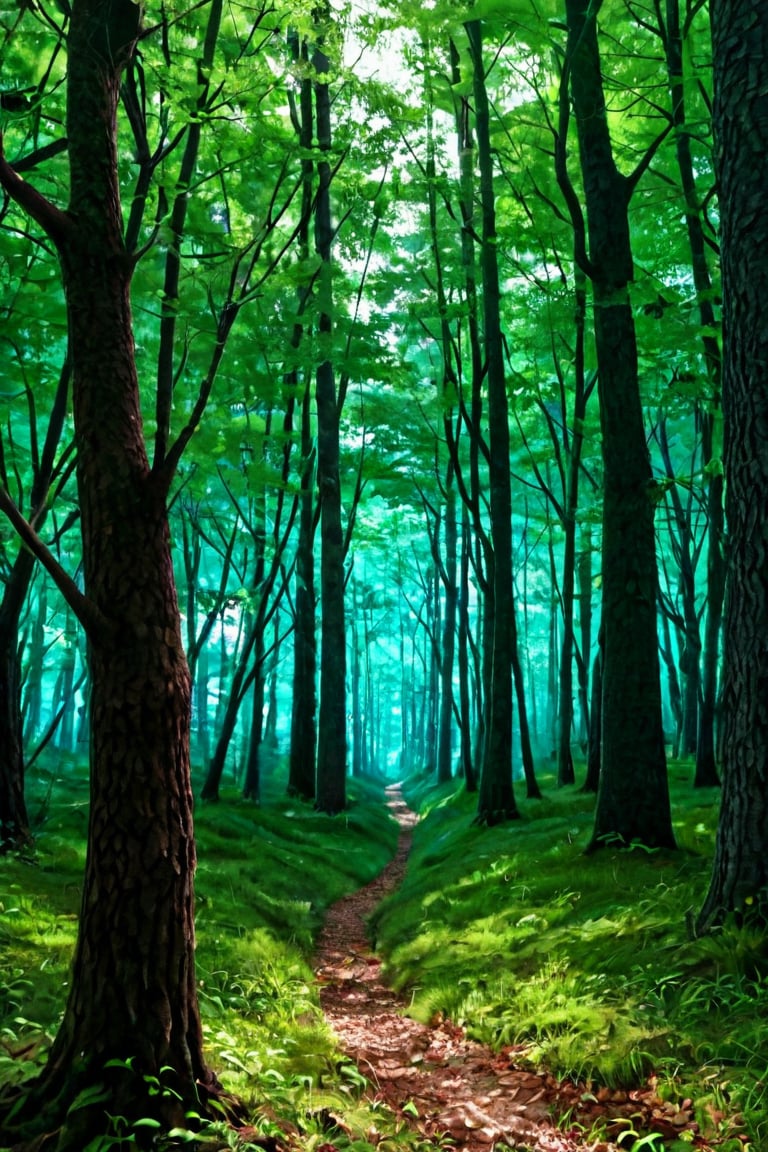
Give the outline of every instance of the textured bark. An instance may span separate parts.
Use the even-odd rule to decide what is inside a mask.
[[[326,358],[318,365],[316,377],[317,433],[317,475],[321,506],[321,560],[320,569],[321,638],[320,692],[318,732],[316,808],[333,815],[346,807],[347,740],[346,735],[346,646],[344,590],[344,542],[342,529],[339,460],[339,411],[336,394],[334,368],[330,353],[333,328],[333,303],[331,253],[333,229],[330,200],[331,167],[327,155],[331,146],[331,128],[328,57],[318,48],[313,59],[317,79],[314,83],[317,141],[324,158],[317,164],[318,182],[315,210],[315,236],[317,252],[323,262],[319,278],[319,330],[321,346],[326,350]]]
[[[296,574],[293,682],[288,791],[292,795],[314,800],[317,736],[317,699],[316,676],[317,658],[315,628],[316,623],[314,541],[314,500],[313,496],[314,466],[311,443],[309,393],[307,389],[302,408],[302,430],[301,437],[303,468],[301,481],[299,523],[296,557]]]
[[[306,381],[301,388],[300,440],[302,465],[299,500],[299,527],[296,548],[296,573],[294,603],[293,687],[289,763],[288,794],[309,800],[315,797],[315,783],[317,739],[317,667],[314,539],[315,531],[315,458],[311,424],[311,389]],[[301,64],[301,78],[296,126],[302,150],[302,205],[298,239],[299,251],[306,256],[309,251],[309,232],[313,201],[314,162],[311,158],[313,134],[313,106],[312,83],[308,73],[307,47],[296,35],[292,35],[292,50],[295,61]],[[305,326],[302,320],[308,294],[302,286],[298,292],[298,317],[292,336],[292,346],[298,350],[304,335]],[[289,385],[299,390],[299,373],[294,369]]]
[[[42,688],[45,654],[45,624],[47,616],[47,598],[48,594],[46,585],[43,581],[38,589],[37,608],[31,624],[26,650],[26,671],[24,696],[22,705],[24,737],[25,743],[31,743],[37,736],[41,723],[42,699]]]
[[[599,788],[601,765],[602,698],[602,651],[600,647],[593,662],[592,681],[592,692],[589,723],[587,762],[587,771],[582,791],[597,793]]]
[[[768,328],[765,323],[765,302],[768,296],[768,206],[765,195],[768,173],[768,7],[745,0],[719,0],[712,7],[715,98],[713,119],[720,208],[723,293],[723,393],[725,428],[724,455],[729,564],[724,629],[723,718],[723,795],[711,885],[698,921],[699,930],[705,930],[729,912],[741,913],[748,904],[765,919],[768,882],[768,520],[763,513],[768,499]]]
[[[474,766],[472,742],[472,712],[470,700],[470,650],[469,585],[469,566],[471,542],[469,512],[465,505],[462,509],[462,520],[458,612],[458,650],[460,717],[460,772],[464,779],[467,792],[477,792],[477,780]]]
[[[592,849],[613,840],[628,844],[636,839],[649,846],[674,846],[663,739],[656,620],[657,576],[651,474],[640,401],[635,330],[628,290],[633,274],[628,215],[632,183],[617,170],[613,156],[602,85],[596,18],[600,4],[567,0],[568,52],[588,220],[589,252],[588,270],[592,283],[604,470],[602,631],[603,637],[602,763]]]
[[[19,622],[34,572],[35,558],[27,548],[21,545],[4,586],[0,610],[0,853],[29,846],[32,841],[24,795],[24,725],[21,703],[21,669],[22,647],[19,637]],[[68,357],[62,368],[48,423],[43,448],[30,491],[30,508],[32,517],[38,529],[45,520],[50,486],[53,477],[55,458],[66,414],[71,372],[71,362]],[[43,585],[33,626],[33,635],[39,651],[35,655],[39,670],[36,695],[39,701],[42,674],[45,618],[47,611],[47,600]],[[54,715],[59,710],[55,704],[52,710]],[[71,659],[74,668],[74,646]]]
[[[482,235],[481,258],[488,399],[490,511],[493,552],[493,638],[491,660],[490,698],[488,704],[484,754],[478,799],[477,821],[484,824],[495,824],[519,815],[512,787],[512,681],[513,606],[510,457],[508,410],[500,318],[499,283],[492,154],[490,145],[489,108],[484,75],[481,22],[473,20],[466,25],[472,62],[482,215]]]
[[[451,81],[455,88],[454,104],[459,166],[461,229],[460,233],[470,381],[469,411],[461,389],[461,407],[463,420],[469,431],[469,487],[464,483],[463,470],[457,465],[456,469],[464,508],[470,514],[474,536],[474,568],[479,597],[477,616],[478,633],[485,636],[485,621],[493,618],[493,590],[488,578],[492,565],[492,546],[484,524],[480,475],[481,432],[484,370],[480,331],[476,260],[475,193],[475,147],[472,126],[472,110],[470,97],[462,88],[461,57],[452,39],[450,45]],[[485,716],[489,693],[493,642],[474,644],[467,623],[461,642],[469,648],[473,657],[477,722],[473,738],[467,733],[467,740],[471,741],[471,752],[463,746],[462,755],[468,790],[477,791],[478,768],[482,765],[486,726]],[[471,756],[472,770],[466,773]],[[468,614],[466,602],[461,610]],[[468,540],[465,546],[469,563]]]
[[[559,786],[575,783],[575,777],[571,747],[574,713],[573,690],[574,616],[576,575],[576,533],[584,423],[588,396],[585,367],[585,337],[587,297],[584,273],[577,266],[574,295],[575,311],[574,392],[572,431],[568,434],[565,418],[565,382],[561,377],[562,432],[567,463],[563,513],[563,529],[564,535],[561,595],[563,618],[563,632],[560,658],[558,696],[557,773]]]
[[[591,722],[589,700],[589,668],[592,645],[592,547],[590,530],[588,526],[583,532],[582,548],[577,563],[580,637],[580,650],[577,655],[580,713],[580,741],[584,747],[588,744]]]
[[[247,753],[242,793],[243,799],[258,803],[260,799],[261,753],[263,740],[266,681],[266,672],[264,630],[263,626],[257,630],[254,658],[251,711],[251,719],[249,727]]]
[[[69,32],[67,127],[71,175],[69,212],[52,212],[52,232],[58,244],[67,299],[73,366],[73,400],[86,600],[71,585],[68,596],[88,631],[91,681],[91,798],[87,857],[77,944],[65,1013],[44,1071],[26,1100],[33,1128],[46,1132],[63,1120],[75,1093],[88,1084],[105,1083],[110,1093],[109,1111],[133,1119],[153,1113],[164,1123],[183,1123],[185,1108],[199,1108],[214,1081],[204,1061],[195,982],[193,880],[195,861],[189,769],[190,679],[183,650],[166,511],[167,478],[150,472],[143,439],[129,295],[132,265],[124,250],[117,174],[116,117],[121,69],[133,52],[140,10],[128,0],[75,0]],[[66,1119],[56,1146],[58,1152],[80,1152],[103,1123],[103,1105],[79,1109]],[[158,1076],[178,1094],[149,1099],[142,1076]],[[104,1069],[105,1062],[130,1060],[133,1066]]]
[[[17,618],[13,620],[14,613],[7,613],[12,617],[7,625],[5,620],[8,591],[7,585],[0,616],[0,854],[20,849],[32,844],[24,793],[24,768],[21,711],[20,668]],[[29,560],[30,576],[35,561],[29,554],[22,552]]]
[[[666,416],[660,412],[656,434],[666,475],[671,482],[666,496],[673,555],[677,561],[678,571],[677,597],[682,610],[682,620],[676,619],[680,649],[679,667],[682,678],[682,711],[678,753],[684,757],[696,755],[699,720],[699,704],[701,685],[700,659],[702,648],[696,599],[696,585],[695,574],[697,551],[693,522],[693,489],[691,484],[684,504],[677,484],[669,445]]]
[[[455,489],[451,480],[449,467],[448,485],[445,491],[445,504],[443,517],[445,548],[441,569],[444,592],[440,662],[440,675],[441,681],[438,743],[437,750],[437,780],[443,784],[452,778],[452,749],[454,702],[453,683],[458,591],[456,580],[457,566],[457,533]]]
[[[725,584],[723,481],[721,472],[717,467],[715,435],[721,421],[721,390],[722,356],[715,332],[716,320],[700,198],[698,194],[687,119],[683,67],[683,32],[680,21],[679,0],[666,0],[665,52],[668,71],[677,160],[685,204],[685,219],[691,257],[691,265],[702,331],[702,342],[711,390],[711,399],[707,410],[701,412],[703,469],[707,475],[707,509],[708,531],[707,569],[707,604],[704,634],[698,733],[696,743],[696,769],[694,783],[696,787],[719,785],[714,744],[720,638]]]

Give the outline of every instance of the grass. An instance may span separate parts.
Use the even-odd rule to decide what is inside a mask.
[[[402,1130],[402,1122],[361,1098],[365,1081],[340,1052],[321,1014],[309,961],[315,936],[329,904],[373,878],[393,855],[398,829],[385,807],[380,786],[367,781],[349,781],[350,808],[336,819],[314,812],[311,806],[285,798],[285,774],[279,769],[264,782],[262,806],[257,807],[224,790],[220,804],[197,806],[197,975],[208,1057],[225,1087],[247,1101],[257,1133],[293,1132],[306,1152],[328,1141],[329,1124],[336,1147],[356,1152],[372,1148],[365,1135],[375,1128],[378,1146],[417,1148],[418,1138]],[[68,967],[74,945],[85,854],[89,786],[84,770],[74,762],[52,780],[43,776],[30,785],[30,811],[38,814],[35,861],[0,857],[0,1085],[25,1078],[37,1070],[60,1019],[67,991]],[[254,1148],[221,1123],[205,1130],[216,1147]],[[104,1148],[133,1146],[132,1134],[118,1128],[106,1134]]]
[[[516,1057],[575,1080],[615,1087],[636,1085],[653,1074],[664,1093],[694,1097],[701,1124],[711,1132],[721,1125],[722,1148],[768,1147],[768,1054],[764,1040],[768,1019],[768,968],[762,931],[728,924],[719,935],[692,941],[685,921],[701,904],[707,887],[716,826],[718,798],[714,791],[693,791],[687,766],[670,769],[678,852],[607,849],[588,857],[583,854],[591,832],[594,799],[545,779],[543,801],[520,801],[522,819],[494,829],[473,827],[474,801],[453,784],[441,788],[416,781],[409,788],[409,801],[422,812],[406,881],[377,911],[370,925],[393,985],[410,993],[412,1014],[423,1021],[443,1014],[466,1025],[472,1035],[497,1047],[514,1046]]]
[[[523,819],[489,830],[473,826],[474,802],[454,784],[439,788],[415,780],[409,787],[409,801],[423,812],[405,882],[376,912],[370,925],[394,985],[409,993],[412,1013],[422,1020],[446,1014],[492,1045],[514,1048],[514,1058],[593,1085],[636,1085],[652,1075],[663,1098],[692,1100],[700,1123],[722,1152],[768,1149],[768,979],[762,930],[728,923],[720,934],[691,941],[685,919],[700,906],[708,882],[718,803],[717,793],[693,791],[688,767],[674,765],[671,774],[678,852],[607,849],[587,858],[582,852],[591,834],[593,799],[545,780],[542,802],[519,800]],[[231,790],[218,805],[197,806],[198,859],[197,906],[199,992],[209,1058],[227,1088],[248,1101],[257,1133],[292,1132],[302,1152],[314,1152],[325,1143],[354,1152],[420,1149],[420,1138],[385,1110],[364,1098],[362,1076],[339,1052],[321,1016],[308,959],[328,904],[371,879],[391,857],[398,834],[375,785],[350,781],[351,805],[342,817],[328,818],[284,796],[284,775],[278,769],[265,780],[262,807],[243,804]],[[32,786],[30,809],[39,814],[37,860],[0,859],[0,1084],[35,1071],[63,1010],[82,879],[87,819],[87,780],[75,763],[51,781],[42,777]],[[249,1148],[223,1124],[206,1129],[214,1147]]]

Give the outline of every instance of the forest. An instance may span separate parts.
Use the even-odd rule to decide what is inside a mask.
[[[750,0],[255,0],[0,0],[0,767],[0,1148],[21,1152],[196,1148],[319,1152],[451,1148],[459,1152],[768,1149],[766,926],[768,899],[768,323],[768,5]]]

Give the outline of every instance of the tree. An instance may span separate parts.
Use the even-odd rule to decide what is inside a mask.
[[[78,938],[66,1011],[45,1067],[13,1121],[37,1132],[62,1126],[57,1152],[81,1152],[104,1119],[98,1103],[64,1116],[78,1091],[100,1084],[109,1094],[111,1110],[132,1120],[154,1112],[166,1124],[182,1123],[186,1109],[199,1109],[217,1085],[205,1062],[195,980],[193,879],[195,864],[189,758],[190,677],[184,652],[171,557],[166,498],[179,460],[202,415],[212,379],[205,380],[185,426],[173,443],[166,439],[172,396],[159,395],[155,460],[150,467],[143,434],[130,298],[134,260],[125,246],[118,177],[117,118],[121,76],[133,58],[140,29],[140,8],[127,0],[74,0],[67,40],[67,147],[70,169],[70,204],[62,210],[21,179],[5,159],[0,160],[0,182],[57,247],[66,297],[73,368],[72,383],[85,590],[83,595],[3,492],[2,506],[26,544],[53,578],[87,634],[91,690],[91,804],[87,857]],[[172,1091],[149,1098],[144,1077],[162,1078]],[[222,4],[213,3],[207,46],[215,44]],[[223,340],[235,316],[224,308],[216,338]]]
[[[674,846],[663,739],[656,619],[657,578],[651,474],[640,403],[636,337],[628,286],[634,275],[627,209],[631,196],[663,138],[660,134],[629,177],[620,173],[614,160],[602,80],[597,24],[601,3],[567,0],[568,43],[563,77],[569,78],[576,119],[588,222],[589,255],[582,248],[578,257],[592,284],[604,469],[602,605],[602,749],[600,782],[592,847],[597,848],[610,837],[629,844],[635,838],[650,846]],[[561,164],[560,180],[578,227],[579,214]],[[562,91],[560,144],[563,148],[567,123],[567,90]]]
[[[478,796],[478,821],[489,825],[519,816],[512,787],[511,765],[512,743],[512,646],[515,641],[512,565],[510,442],[501,326],[493,170],[489,123],[490,113],[485,81],[481,20],[471,20],[466,25],[471,60],[480,183],[482,222],[482,241],[480,253],[483,292],[485,344],[488,396],[490,508],[493,561],[492,577],[493,617],[492,668],[483,761]]]
[[[318,184],[315,211],[315,237],[317,253],[322,262],[318,289],[320,297],[318,327],[322,358],[316,369],[317,437],[317,481],[320,493],[321,563],[320,567],[321,649],[317,763],[316,808],[331,815],[342,811],[346,804],[347,745],[346,740],[346,646],[344,592],[344,539],[341,516],[341,486],[339,464],[339,435],[340,401],[337,395],[331,345],[333,330],[333,294],[331,257],[333,234],[330,193],[332,174],[330,158],[331,133],[330,62],[322,47],[328,29],[320,27],[318,31],[318,44],[313,55],[317,144],[322,157],[317,164]]]
[[[29,846],[31,839],[24,793],[23,721],[21,703],[21,667],[22,645],[19,638],[19,621],[35,568],[35,557],[31,550],[21,544],[6,576],[0,608],[0,739],[0,853]],[[68,357],[62,368],[47,427],[42,453],[38,454],[34,404],[30,402],[29,418],[33,453],[33,474],[29,502],[29,515],[38,530],[43,525],[51,499],[49,489],[56,474],[56,455],[65,419],[71,367]],[[9,481],[3,452],[2,481],[4,491],[8,491]]]
[[[768,356],[768,328],[764,322],[768,286],[768,210],[764,193],[768,176],[768,124],[764,95],[768,81],[768,9],[745,0],[716,0],[711,13],[714,62],[714,118],[723,292],[723,355],[724,460],[728,535],[728,587],[724,623],[723,724],[723,794],[712,879],[696,928],[704,932],[729,912],[743,913],[753,901],[765,917],[768,870],[768,586],[766,579],[768,524],[762,512],[768,490],[768,382],[764,371]]]

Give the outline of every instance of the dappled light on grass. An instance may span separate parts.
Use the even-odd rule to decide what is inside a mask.
[[[692,793],[686,770],[671,770],[678,852],[610,848],[587,859],[583,853],[590,837],[593,799],[568,790],[547,790],[544,801],[522,803],[522,820],[511,827],[481,831],[471,826],[473,802],[453,785],[411,790],[412,803],[423,805],[424,818],[415,832],[413,857],[403,887],[379,907],[371,924],[390,981],[409,993],[411,1015],[423,1022],[443,1016],[466,1026],[471,1036],[514,1053],[515,1062],[548,1068],[559,1076],[612,1091],[635,1090],[652,1074],[661,1094],[676,1106],[690,1097],[693,1121],[715,1138],[738,1139],[738,1113],[745,1111],[739,1149],[749,1137],[760,1149],[768,1138],[768,1109],[759,1089],[766,1070],[760,1042],[768,1019],[764,942],[750,926],[727,925],[718,935],[691,941],[685,911],[699,907],[706,887],[717,818],[713,792]],[[727,1084],[717,1105],[712,1083]]]
[[[207,1127],[202,1147],[252,1149],[280,1140],[299,1152],[423,1151],[439,1130],[430,1107],[434,1084],[418,1094],[411,1074],[434,1060],[457,1060],[463,1025],[473,1040],[490,1042],[496,1055],[482,1057],[483,1075],[494,1077],[512,1111],[545,1105],[542,1117],[558,1120],[560,1147],[628,1149],[655,1130],[665,1135],[644,1152],[678,1152],[685,1147],[758,1152],[768,1145],[763,1034],[768,1010],[763,939],[756,926],[729,924],[717,935],[690,942],[684,912],[696,906],[706,882],[714,821],[713,797],[676,788],[677,853],[611,849],[586,859],[582,853],[591,829],[591,799],[571,791],[547,792],[544,801],[522,805],[522,821],[484,831],[471,825],[472,803],[452,787],[428,790],[404,881],[374,913],[370,929],[386,959],[385,976],[403,991],[415,1036],[429,1035],[428,1046],[391,1054],[399,1095],[378,1095],[382,1080],[343,1055],[322,1013],[308,957],[329,904],[371,880],[392,855],[397,831],[378,789],[355,783],[349,811],[332,819],[283,796],[281,777],[267,782],[261,808],[230,799],[198,809],[197,975],[206,1050],[225,1088],[245,1102],[249,1122],[239,1136],[224,1123]],[[47,820],[40,826],[37,865],[6,858],[0,885],[0,1077],[5,1085],[38,1069],[63,1005],[79,902],[87,791],[84,776],[53,792]],[[488,1125],[483,1091],[475,1090],[468,1105],[447,1118],[475,1139]],[[358,954],[339,976],[340,984],[376,973],[363,935]],[[362,1018],[369,1040],[384,1025]]]
[[[207,1055],[226,1089],[242,1098],[250,1108],[253,1124],[239,1136],[224,1123],[205,1128],[203,1147],[257,1148],[262,1137],[293,1141],[293,1147],[320,1147],[326,1109],[344,1117],[348,1108],[355,1114],[360,1087],[338,1074],[339,1052],[320,1011],[307,953],[329,903],[373,877],[392,854],[397,834],[377,785],[352,783],[349,811],[335,819],[316,814],[311,806],[284,800],[285,778],[280,774],[264,783],[264,803],[260,808],[223,795],[220,805],[199,808],[195,818],[198,844],[197,959],[198,989]],[[39,828],[36,864],[10,857],[3,860],[0,881],[0,1090],[34,1074],[41,1066],[64,1005],[82,883],[82,849],[87,820],[87,776],[83,769],[52,788],[47,816]],[[374,1121],[361,1108],[354,1130],[359,1138]],[[380,1130],[386,1131],[386,1117],[376,1116]],[[182,1147],[182,1135],[167,1147]]]

